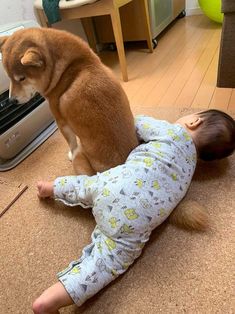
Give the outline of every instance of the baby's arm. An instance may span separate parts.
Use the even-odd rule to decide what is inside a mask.
[[[38,195],[40,198],[51,197],[55,198],[56,200],[60,200],[67,205],[73,206],[80,205],[84,207],[89,207],[93,205],[93,198],[94,194],[97,190],[97,186],[98,178],[96,175],[91,177],[83,175],[84,176],[71,176],[61,177],[57,178],[54,182],[49,182],[41,181],[37,183],[38,191]]]
[[[160,120],[157,120],[154,118],[146,116],[139,115],[135,117],[135,126],[138,137],[140,141],[148,142],[154,140],[156,140],[159,136],[160,130],[165,126],[165,122]]]

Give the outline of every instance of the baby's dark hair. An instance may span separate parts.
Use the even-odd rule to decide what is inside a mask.
[[[218,110],[212,109],[198,113],[199,117],[203,118],[203,122],[200,126],[200,131],[197,135],[197,143],[198,157],[205,161],[210,161],[224,158],[230,155],[234,152],[235,148],[235,121],[232,117],[225,113]]]

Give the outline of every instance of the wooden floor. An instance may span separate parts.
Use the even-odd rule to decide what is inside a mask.
[[[235,89],[216,87],[219,50],[221,31],[221,26],[212,22],[203,15],[199,16],[191,16],[178,20],[165,31],[159,39],[158,45],[152,55],[138,45],[126,49],[126,53],[128,68],[129,81],[125,83],[121,82],[128,96],[132,108],[154,108],[158,106],[172,107],[199,108],[217,108],[225,111],[230,110],[235,110]],[[101,56],[102,61],[110,67],[121,80],[121,75],[118,62],[117,54],[114,52],[103,52]]]

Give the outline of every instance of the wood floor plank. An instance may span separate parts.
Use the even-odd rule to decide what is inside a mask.
[[[165,94],[166,94],[167,90],[172,83],[178,73],[181,69],[188,58],[192,53],[196,47],[203,38],[204,34],[203,26],[204,24],[199,25],[199,30],[194,31],[192,34],[188,34],[188,38],[185,38],[183,42],[179,42],[179,44],[172,53],[171,57],[168,61],[169,65],[165,72],[166,73],[153,73],[152,75],[146,83],[149,84],[145,87],[149,89],[147,96],[145,92],[142,92],[142,88],[139,92],[140,96],[136,102],[138,106],[142,103],[145,107],[153,104],[158,105]],[[144,84],[143,87],[144,89],[146,84]],[[203,20],[203,22],[209,22],[204,20]]]
[[[174,103],[177,106],[187,107],[191,106],[192,103],[194,98],[207,71],[209,67],[213,57],[219,45],[219,39],[221,35],[219,29],[217,29],[215,33],[212,37],[203,53],[201,55],[193,70],[184,87]]]
[[[180,40],[185,37],[187,32],[189,32],[189,28],[186,27],[185,21],[179,20],[176,24],[177,27],[172,27],[169,32],[160,39],[157,47],[152,54],[139,54],[138,58],[136,59],[133,67],[130,65],[128,68],[130,79],[128,82],[122,84],[131,102],[133,97],[135,97],[135,94],[140,90],[147,79],[154,73],[158,72],[160,68],[166,68],[167,57],[171,52]]]
[[[228,110],[235,111],[235,87],[232,91],[231,97],[228,105]]]
[[[121,79],[121,74],[117,54],[113,52],[105,52],[101,53],[101,58],[103,62],[109,66],[120,79],[121,84],[126,92],[131,104],[132,109],[141,107],[154,109],[158,106],[177,107],[212,108],[217,108],[223,110],[230,110],[235,109],[235,89],[220,89],[216,87],[219,49],[220,42],[221,26],[212,22],[203,15],[199,16],[190,16],[177,21],[160,36],[159,42],[157,47],[152,54],[148,53],[146,49],[131,47],[126,48],[126,54],[128,69],[129,81],[124,83]]]
[[[203,38],[196,49],[192,53],[186,61],[181,69],[177,74],[173,82],[162,99],[159,104],[161,106],[169,105],[173,105],[178,106],[178,104],[176,101],[179,96],[184,89],[192,74],[196,66],[201,59],[201,57],[205,54],[206,50],[208,55],[209,54],[211,46],[215,45],[215,38],[219,38],[217,34],[218,30],[213,27],[209,29],[205,29]],[[179,104],[181,106],[185,105],[183,102]],[[186,102],[186,105],[189,106],[190,104]],[[198,71],[202,70],[198,67]]]
[[[182,65],[185,59],[190,53],[201,34],[197,28],[190,28],[185,35],[186,36],[181,36],[169,51],[165,56],[165,58],[159,64],[158,68],[153,71],[145,80],[142,85],[141,89],[139,89],[131,99],[136,105],[143,105],[145,106],[152,103],[157,104],[161,97],[161,93],[168,81],[174,77],[174,75]],[[202,24],[198,23],[198,28],[201,25],[205,25],[205,21],[206,20],[202,19]],[[163,81],[160,87],[159,86],[159,81]]]
[[[210,103],[214,93],[216,87],[217,77],[217,71],[219,54],[219,50],[218,48],[208,69],[205,76],[204,77],[192,103],[191,107],[196,108],[209,108]]]
[[[210,103],[209,108],[213,108],[227,111],[228,110],[229,102],[231,98],[232,93],[232,89],[228,88],[216,88]]]

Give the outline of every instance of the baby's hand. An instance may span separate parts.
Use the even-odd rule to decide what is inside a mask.
[[[37,184],[38,194],[37,194],[39,198],[41,198],[52,197],[54,193],[53,192],[53,182],[41,181],[40,180]]]

